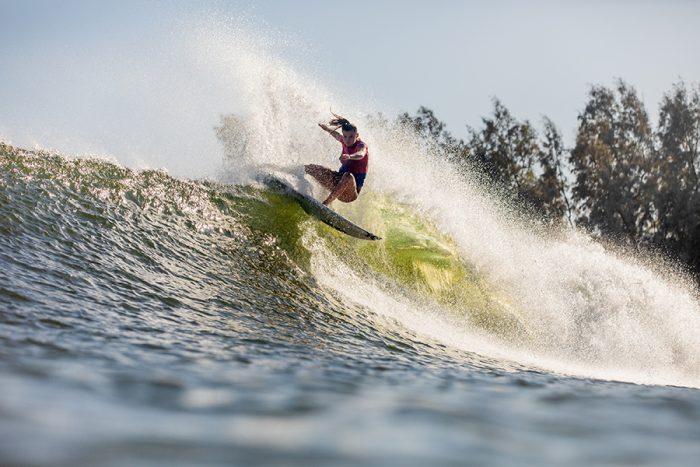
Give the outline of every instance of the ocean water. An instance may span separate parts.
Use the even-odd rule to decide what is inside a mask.
[[[362,98],[340,94],[243,38],[240,31],[207,27],[190,35],[187,50],[235,85],[242,111],[223,117],[215,130],[225,158],[204,179],[100,159],[0,144],[0,464],[17,466],[252,465],[288,466],[561,465],[698,465],[700,452],[700,313],[697,284],[660,258],[639,257],[613,249],[575,231],[547,232],[513,210],[468,173],[464,174],[407,134],[364,113]],[[384,238],[379,242],[355,241],[308,217],[294,201],[263,187],[255,179],[271,171],[317,197],[323,192],[301,174],[302,163],[336,164],[337,146],[314,126],[327,118],[330,101],[357,124],[371,149],[371,173],[358,202],[333,205],[339,212]],[[201,168],[213,156],[196,148],[177,167]]]

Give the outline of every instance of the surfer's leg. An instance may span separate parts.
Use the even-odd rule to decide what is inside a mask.
[[[325,188],[330,191],[333,191],[336,185],[335,181],[336,172],[325,167],[318,165],[314,164],[304,165],[305,172],[313,177]]]
[[[353,175],[345,172],[340,180],[323,203],[324,205],[328,205],[336,199],[348,203],[356,200],[358,196],[355,179]]]

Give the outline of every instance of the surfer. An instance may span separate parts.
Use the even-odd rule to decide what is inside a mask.
[[[363,185],[367,172],[369,154],[367,145],[361,140],[356,126],[352,124],[346,119],[333,113],[335,118],[326,125],[319,123],[320,127],[341,143],[342,147],[341,155],[339,159],[341,166],[337,172],[322,166],[314,164],[305,165],[305,172],[313,177],[324,187],[331,192],[323,202],[324,205],[328,205],[336,199],[348,203],[357,199]],[[341,129],[342,135],[336,130]]]

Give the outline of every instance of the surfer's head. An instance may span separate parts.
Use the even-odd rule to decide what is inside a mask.
[[[359,137],[356,127],[349,125],[347,130],[343,126],[342,133],[343,138],[346,146],[353,146],[357,141]]]
[[[359,134],[356,126],[350,123],[347,119],[335,114],[332,114],[337,118],[335,118],[329,122],[329,125],[334,126],[341,129],[344,140],[345,146],[351,146],[356,143],[357,139],[359,138]]]

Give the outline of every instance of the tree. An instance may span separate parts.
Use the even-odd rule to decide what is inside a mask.
[[[421,105],[414,117],[405,112],[401,114],[397,117],[397,123],[415,134],[421,139],[430,145],[435,150],[439,151],[442,155],[455,162],[462,163],[468,159],[468,148],[463,140],[455,138],[445,129],[446,125],[442,121],[438,120],[433,111]]]
[[[493,116],[482,119],[484,126],[479,132],[470,128],[471,136],[469,146],[477,167],[493,182],[525,207],[551,221],[561,219],[563,215],[562,198],[564,187],[560,163],[563,150],[560,136],[551,121],[547,121],[545,132],[545,143],[549,145],[545,152],[539,144],[537,132],[528,121],[520,122],[515,119],[508,110],[498,99],[493,99]]]
[[[405,112],[399,115],[397,119],[399,123],[413,130],[415,134],[421,138],[438,142],[445,137],[452,138],[450,134],[446,132],[444,123],[437,119],[433,111],[421,105],[414,117]]]
[[[548,118],[544,116],[544,133],[541,145],[542,149],[539,154],[539,165],[542,172],[536,190],[537,197],[540,201],[539,209],[550,222],[565,218],[572,224],[572,210],[567,193],[567,179],[564,172],[565,154],[566,150],[563,144],[562,137],[555,124]]]
[[[578,117],[579,127],[575,146],[569,156],[575,180],[572,192],[573,200],[578,203],[579,214],[578,222],[596,232],[636,244],[642,237],[652,220],[652,198],[647,190],[653,152],[652,134],[647,114],[634,88],[619,79],[614,90],[594,85],[589,92],[589,100],[583,112]]]
[[[656,134],[658,150],[655,167],[656,194],[654,198],[657,214],[654,236],[654,241],[693,267],[696,271],[700,270],[700,182],[698,178],[700,170],[700,87],[689,91],[683,82],[678,82],[671,91],[663,96],[660,106],[658,128]]]

